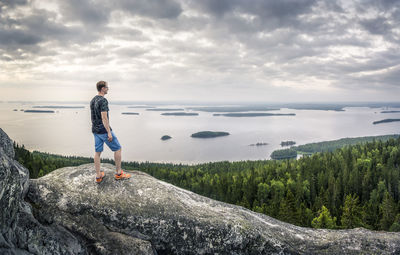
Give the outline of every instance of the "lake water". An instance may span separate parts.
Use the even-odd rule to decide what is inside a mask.
[[[148,111],[143,108],[130,108],[126,105],[110,104],[110,123],[121,144],[123,161],[139,161],[166,162],[191,164],[195,163],[227,160],[231,161],[269,159],[272,151],[282,148],[280,145],[281,141],[293,140],[298,145],[308,143],[351,137],[396,134],[400,134],[400,122],[395,122],[373,125],[371,122],[388,118],[400,118],[400,113],[380,113],[383,108],[353,107],[346,107],[343,111],[297,110],[284,108],[268,113],[295,113],[297,116],[233,117],[213,116],[213,112],[198,112],[199,116],[162,116],[162,112]],[[19,109],[31,109],[35,105],[62,105],[43,103],[8,103],[2,102],[0,106],[0,127],[15,141],[20,144],[24,144],[27,149],[64,155],[89,156],[94,156],[94,139],[91,131],[90,110],[89,105],[75,104],[71,105],[86,107],[79,109],[52,109],[56,113],[25,113]],[[192,138],[191,134],[205,130],[214,131],[223,131],[230,132],[229,136],[205,139]],[[102,157],[112,158],[113,154],[106,145]],[[185,105],[165,105],[161,108],[185,108]],[[259,142],[267,142],[266,146],[248,146]],[[138,112],[140,115],[123,115],[122,112]],[[160,139],[164,135],[170,135],[172,139],[164,141]],[[385,110],[400,110],[400,108],[385,108]]]

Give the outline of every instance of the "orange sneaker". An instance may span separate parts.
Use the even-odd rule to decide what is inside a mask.
[[[132,176],[130,174],[124,173],[122,169],[121,168],[121,173],[119,174],[115,174],[115,179],[117,180],[128,179]]]
[[[102,182],[104,178],[105,174],[104,172],[99,172],[101,173],[101,177],[96,177],[96,183],[98,183],[98,184]]]

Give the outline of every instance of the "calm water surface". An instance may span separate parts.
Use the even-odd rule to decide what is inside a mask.
[[[400,134],[400,122],[396,122],[373,125],[373,121],[389,118],[400,118],[400,113],[381,114],[382,108],[352,107],[345,108],[344,112],[312,110],[296,110],[283,108],[278,111],[269,111],[273,113],[295,113],[295,116],[241,117],[229,117],[215,116],[210,112],[198,112],[199,116],[162,116],[160,112],[137,108],[129,108],[125,105],[118,105],[110,104],[110,123],[121,144],[124,161],[149,161],[154,162],[193,163],[228,160],[230,161],[268,159],[273,150],[280,149],[280,141],[293,140],[297,145],[307,143],[351,137],[393,134]],[[8,103],[0,103],[0,127],[15,141],[20,144],[24,144],[27,149],[65,155],[88,156],[94,156],[94,139],[91,131],[90,110],[89,105],[72,104],[78,106],[86,106],[82,109],[52,109],[56,113],[25,113],[19,109],[31,109],[36,104]],[[190,138],[191,134],[205,130],[214,131],[223,131],[230,132],[229,136],[206,139]],[[113,154],[106,145],[102,157],[112,158]],[[161,108],[185,108],[185,105],[168,105]],[[258,142],[267,142],[267,146],[248,146]],[[172,139],[165,141],[160,140],[163,135],[170,135]],[[138,112],[139,115],[123,115],[122,112]],[[385,110],[400,110],[399,108],[385,108]],[[37,105],[50,105],[42,103]]]

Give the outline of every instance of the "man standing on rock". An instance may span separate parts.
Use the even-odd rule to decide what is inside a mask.
[[[100,171],[100,155],[103,150],[104,142],[114,153],[114,157],[116,168],[115,180],[125,179],[129,179],[130,175],[123,172],[121,168],[121,146],[118,140],[109,124],[109,120],[108,111],[109,111],[107,99],[104,97],[108,92],[109,87],[107,82],[103,81],[99,81],[96,85],[98,93],[90,102],[91,115],[92,127],[92,132],[94,136],[95,142],[95,152],[94,161],[96,172],[96,182],[101,183],[105,175],[103,171]]]

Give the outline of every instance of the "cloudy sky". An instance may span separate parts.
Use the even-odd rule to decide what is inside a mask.
[[[0,100],[31,100],[74,101],[88,100],[96,94],[95,83],[100,80],[108,80],[110,87],[108,98],[115,101],[169,101],[173,100],[227,102],[261,101],[265,102],[330,101],[400,101],[400,0],[323,1],[315,0],[93,0],[0,0]]]

